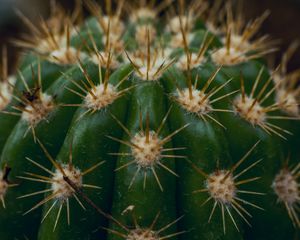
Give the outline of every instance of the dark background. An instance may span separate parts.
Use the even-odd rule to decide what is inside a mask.
[[[258,16],[267,9],[271,9],[271,14],[262,27],[261,32],[269,34],[275,39],[279,39],[281,40],[278,53],[277,51],[272,58],[277,62],[284,51],[293,40],[298,39],[300,40],[300,0],[244,0],[243,3],[244,12],[246,19],[252,19]],[[20,19],[16,17],[14,9],[19,9],[28,17],[34,21],[38,21],[39,16],[47,16],[49,13],[49,0],[0,0],[0,47],[4,44],[9,46],[10,66],[12,70],[18,51],[9,44],[10,39],[18,37],[21,33],[26,32],[26,28]],[[300,67],[300,51],[299,49],[289,64],[289,70],[293,70]],[[74,0],[57,0],[57,2],[64,6],[66,9],[71,11],[74,6]],[[131,0],[126,1],[131,2]]]

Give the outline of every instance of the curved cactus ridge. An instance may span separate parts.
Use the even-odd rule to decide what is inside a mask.
[[[2,171],[0,171],[0,238],[4,240],[21,239],[57,240],[62,239],[156,240],[171,239],[296,239],[299,234],[299,169],[299,89],[297,85],[300,71],[288,73],[287,63],[299,45],[295,41],[286,51],[279,66],[268,67],[263,57],[276,50],[276,43],[266,35],[258,36],[259,29],[269,14],[268,10],[249,24],[243,19],[240,4],[235,5],[232,1],[194,1],[188,4],[183,1],[164,0],[159,2],[143,0],[137,3],[123,0],[99,5],[92,0],[86,0],[82,3],[92,16],[83,21],[81,1],[76,1],[75,11],[70,15],[52,0],[50,17],[37,23],[32,22],[20,12],[16,12],[29,30],[30,34],[12,42],[26,50],[15,75],[8,75],[7,49],[2,50],[0,92],[0,146]]]

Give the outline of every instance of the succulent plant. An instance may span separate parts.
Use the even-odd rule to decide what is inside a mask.
[[[25,239],[53,240],[58,239],[115,239],[138,240],[190,239],[297,239],[299,232],[299,145],[299,89],[297,85],[299,71],[287,73],[287,63],[298,45],[295,41],[286,52],[279,67],[269,68],[263,56],[276,49],[276,43],[267,36],[258,36],[258,31],[269,12],[248,23],[230,1],[217,1],[213,4],[205,1],[195,1],[189,4],[165,0],[158,3],[142,1],[138,4],[123,0],[99,5],[91,0],[85,0],[84,5],[93,15],[83,21],[80,2],[72,15],[68,14],[60,7],[54,4],[50,18],[35,24],[18,11],[19,16],[28,27],[31,33],[13,42],[25,50],[16,75],[8,77],[6,49],[2,51],[2,76],[0,84],[0,149],[1,153],[0,196],[3,206],[0,210],[0,240]]]

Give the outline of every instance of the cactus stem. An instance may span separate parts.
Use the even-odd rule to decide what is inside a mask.
[[[0,146],[3,150],[2,159],[9,162],[22,184],[15,193],[8,188],[19,185],[8,181],[9,168],[0,169],[0,202],[3,206],[3,236],[9,238],[32,238],[63,238],[82,238],[94,235],[129,240],[162,240],[174,238],[190,229],[196,230],[180,238],[219,238],[227,234],[226,238],[234,238],[237,229],[239,238],[265,238],[272,234],[278,238],[293,235],[292,222],[296,229],[300,227],[299,202],[299,164],[291,169],[287,164],[275,175],[270,175],[276,167],[276,157],[290,148],[292,155],[297,155],[297,138],[285,143],[268,135],[274,134],[284,139],[293,128],[296,134],[299,129],[289,121],[281,126],[278,120],[300,120],[300,111],[297,103],[300,91],[297,87],[300,69],[287,74],[287,63],[300,43],[293,43],[284,55],[280,66],[270,72],[263,67],[259,69],[264,63],[258,58],[275,50],[274,43],[267,35],[256,37],[259,29],[269,14],[269,10],[253,21],[246,22],[243,16],[240,2],[217,0],[210,4],[207,0],[191,0],[188,8],[185,0],[178,0],[173,6],[173,0],[141,0],[136,2],[105,0],[104,6],[98,5],[95,0],[76,0],[75,12],[70,15],[61,8],[56,9],[55,0],[51,0],[50,18],[35,23],[21,13],[17,13],[30,31],[14,43],[31,51],[22,59],[18,80],[8,77],[7,49],[3,49],[0,70],[0,113],[19,116],[19,120],[8,115],[0,119],[4,127],[0,139]],[[93,148],[88,154],[96,159],[99,155],[108,154],[118,161],[109,164],[108,169],[97,174],[91,174],[105,162],[98,162],[85,167],[78,163],[91,137],[105,143],[103,149]],[[87,220],[84,226],[78,217],[85,205],[94,208],[86,213],[96,220],[95,211],[101,215],[101,227],[106,233],[94,228]],[[258,142],[240,159],[230,167],[230,156],[237,156],[241,145],[249,145],[255,137],[264,139],[264,145],[257,149]],[[135,207],[130,199],[152,206],[152,213],[163,209],[163,219],[158,212],[153,221],[148,209],[138,206],[137,216],[132,214],[133,221],[125,215]],[[254,172],[263,159],[247,161],[254,153],[265,155],[267,162],[257,170],[263,171],[267,168],[261,184],[256,183],[261,178]],[[274,194],[257,206],[255,200],[268,183]],[[248,82],[254,73],[252,89],[242,78],[240,90],[235,90],[237,72],[241,69]],[[87,179],[99,179],[99,174],[115,188],[105,191],[97,184],[104,185]],[[37,73],[30,64],[36,54],[41,57],[47,69],[41,73],[41,67],[38,59]],[[40,132],[54,153],[60,153],[54,159],[38,138]],[[86,21],[78,18],[82,11],[83,3],[93,16]],[[178,225],[179,218],[174,221],[169,219],[181,212],[186,212],[187,220]],[[268,214],[252,217],[251,207],[262,210],[267,209]],[[55,129],[62,124],[64,132],[43,130],[41,126],[50,125]],[[169,101],[168,96],[175,101],[176,108],[174,112],[165,108]],[[200,150],[196,144],[190,144],[189,148],[179,147],[192,139],[204,146]],[[290,219],[285,225],[272,215],[284,215]],[[100,197],[95,204],[86,193],[91,191]],[[73,139],[68,129],[74,131],[77,141],[73,159]],[[188,161],[196,172],[191,174],[181,159]],[[58,97],[52,92],[69,79],[68,83],[59,92]],[[112,200],[114,204],[104,212],[100,206]],[[19,223],[19,227],[13,229],[8,220],[13,218]],[[22,153],[29,151],[32,156],[22,163]],[[47,164],[31,160],[42,154]],[[200,198],[200,204],[188,194],[192,191]],[[276,231],[263,231],[277,224],[281,228]],[[162,194],[161,201],[151,205],[158,193]],[[114,141],[106,141],[95,136],[95,132]],[[17,193],[21,203],[16,205],[13,198]],[[25,82],[31,66],[32,80]],[[196,125],[186,130],[190,118]],[[131,96],[123,98],[129,91],[138,86]],[[67,109],[61,107],[78,107],[76,113]],[[255,225],[255,231],[248,231],[246,225]],[[183,182],[178,185],[175,179],[180,175]],[[191,161],[180,151],[186,149]],[[126,222],[119,221],[111,215],[117,215]],[[118,128],[110,124],[113,119],[117,122]],[[42,150],[31,144],[34,139]],[[279,204],[267,204],[276,198]],[[105,133],[113,130],[113,135],[108,137]],[[20,212],[27,217],[18,219]],[[231,133],[224,132],[225,125]],[[200,160],[193,163],[195,155]],[[143,188],[148,197],[142,196]],[[208,223],[201,221],[204,215]],[[83,123],[91,128],[80,127]],[[70,149],[64,145],[71,142]],[[208,80],[206,75],[213,71]],[[127,208],[122,212],[124,203]],[[232,79],[225,78],[232,74]],[[66,104],[60,102],[61,97]]]

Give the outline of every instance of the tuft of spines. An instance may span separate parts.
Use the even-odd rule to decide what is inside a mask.
[[[64,65],[67,64],[74,64],[78,57],[82,58],[86,57],[81,53],[80,49],[76,49],[70,46],[70,37],[76,34],[76,30],[75,26],[80,18],[81,14],[81,5],[80,1],[76,1],[76,8],[72,16],[66,14],[62,7],[52,3],[51,13],[49,19],[46,21],[42,18],[40,24],[37,25],[27,18],[24,14],[17,10],[17,14],[24,23],[27,26],[31,33],[30,35],[24,35],[21,40],[15,40],[13,41],[16,46],[25,48],[30,49],[40,55],[44,57],[48,60],[55,63]]]
[[[95,2],[91,0],[86,0],[85,4],[89,10],[97,20],[99,29],[103,33],[102,40],[102,44],[105,46],[104,51],[99,51],[95,43],[95,39],[89,33],[89,37],[93,43],[94,50],[102,55],[107,55],[110,51],[118,53],[122,53],[124,49],[124,43],[122,37],[125,31],[125,23],[122,21],[121,16],[124,5],[124,1],[119,1],[115,12],[112,12],[111,2],[107,1],[106,6],[106,13],[104,13],[101,7]],[[105,61],[102,58],[102,63]],[[98,59],[94,59],[95,62]],[[105,66],[106,64],[101,64]]]
[[[59,207],[54,226],[53,231],[56,229],[61,213],[63,206],[66,206],[67,210],[67,215],[68,225],[70,225],[70,199],[73,198],[77,201],[81,208],[85,210],[85,208],[83,204],[80,200],[77,195],[76,189],[88,188],[89,189],[101,189],[101,187],[94,185],[84,183],[83,177],[93,171],[104,163],[103,161],[98,163],[83,171],[73,165],[72,160],[72,144],[70,145],[70,149],[69,160],[67,164],[60,163],[53,159],[43,144],[38,140],[37,141],[40,146],[47,157],[47,158],[52,164],[55,170],[54,172],[45,167],[37,162],[29,158],[26,160],[41,170],[47,173],[50,177],[37,174],[29,172],[25,172],[25,176],[19,176],[19,178],[25,180],[33,182],[38,182],[47,183],[51,186],[47,189],[26,194],[19,197],[21,199],[30,197],[42,194],[47,194],[45,198],[41,201],[36,204],[30,209],[24,213],[24,215],[28,214],[38,208],[42,206],[51,201],[52,201],[51,207],[47,210],[42,219],[41,222],[45,220],[54,207],[58,205]],[[64,179],[67,178],[75,185],[73,186],[71,185]]]
[[[201,176],[205,177],[206,181],[205,180],[204,188],[194,191],[193,193],[208,193],[209,197],[203,202],[201,206],[203,206],[210,201],[214,201],[212,210],[209,217],[208,222],[210,222],[218,205],[221,209],[223,228],[224,234],[226,233],[225,214],[227,213],[238,232],[239,228],[237,223],[233,216],[232,211],[236,212],[250,227],[251,225],[246,217],[252,217],[250,213],[245,209],[243,205],[248,205],[258,209],[263,210],[261,207],[242,198],[238,195],[242,194],[259,195],[263,195],[265,194],[255,191],[242,190],[238,187],[244,184],[256,181],[262,177],[253,177],[248,179],[240,180],[236,180],[251,169],[259,163],[262,159],[256,161],[236,174],[234,172],[249,156],[254,150],[259,143],[258,141],[238,162],[229,169],[218,169],[210,174],[206,173],[201,169],[197,167],[194,163],[190,162],[192,166]]]
[[[8,73],[8,66],[7,48],[5,47],[2,48],[2,53],[0,73],[0,111],[5,109],[13,98],[13,92],[14,86],[16,82],[16,78],[13,76],[9,76]]]
[[[261,128],[269,134],[274,134],[286,140],[285,134],[291,135],[292,133],[285,129],[277,125],[270,122],[270,120],[300,120],[296,117],[287,117],[277,113],[279,115],[270,114],[280,109],[280,106],[277,102],[267,106],[264,106],[266,101],[270,98],[276,89],[276,85],[268,90],[268,87],[271,86],[272,80],[272,74],[269,78],[264,84],[262,88],[257,92],[258,88],[257,88],[262,78],[262,74],[264,70],[263,66],[259,72],[255,80],[251,90],[250,94],[247,94],[245,90],[244,81],[243,77],[241,75],[241,94],[235,97],[233,104],[233,108],[236,114],[247,121],[254,126],[257,126]]]
[[[12,183],[9,181],[8,177],[11,170],[12,169],[5,165],[2,171],[0,171],[0,200],[2,204],[3,208],[6,208],[5,200],[5,196],[9,188],[18,186],[18,184]]]
[[[110,69],[111,57],[110,57],[105,68],[105,72],[104,77],[102,71],[100,61],[98,64],[98,74],[99,82],[97,83],[93,82],[86,69],[80,61],[78,64],[78,66],[85,78],[84,80],[80,80],[80,84],[76,82],[71,79],[70,80],[74,85],[77,89],[70,88],[66,88],[71,92],[81,97],[83,101],[81,104],[63,104],[63,106],[70,107],[81,107],[87,109],[77,120],[79,120],[87,114],[92,114],[98,111],[103,110],[117,100],[123,96],[133,88],[136,86],[131,86],[127,88],[120,90],[119,89],[124,83],[128,78],[131,72],[126,75],[115,85],[109,83],[110,77]]]
[[[276,87],[275,101],[278,105],[281,111],[282,111],[288,115],[294,117],[300,117],[299,107],[299,103],[300,89],[297,85],[300,74],[299,69],[297,69],[292,72],[288,73],[287,68],[288,62],[298,48],[299,46],[299,42],[295,40],[289,47],[286,51],[283,56],[280,64],[274,74],[273,80]]]
[[[160,167],[162,168],[171,174],[178,177],[176,173],[165,165],[161,160],[171,158],[185,158],[185,156],[178,155],[174,154],[168,154],[168,152],[179,150],[181,150],[184,148],[164,148],[163,146],[167,143],[171,141],[173,136],[177,134],[189,125],[186,125],[178,129],[167,136],[163,138],[160,137],[160,133],[163,127],[166,122],[171,110],[171,107],[161,122],[159,127],[155,131],[150,129],[149,123],[150,117],[148,112],[146,122],[146,127],[144,128],[141,113],[140,116],[140,131],[136,133],[132,133],[117,119],[113,115],[113,117],[126,133],[130,137],[130,141],[125,141],[109,136],[108,137],[114,140],[130,147],[132,152],[115,153],[111,153],[112,155],[121,156],[132,156],[133,160],[117,168],[115,171],[118,171],[124,168],[134,164],[136,165],[136,171],[128,187],[131,188],[138,174],[143,174],[144,180],[143,187],[146,188],[147,175],[149,171],[153,174],[160,189],[163,191],[163,187],[160,182],[159,178],[156,172],[156,168]]]
[[[211,58],[214,63],[218,65],[231,66],[246,62],[252,59],[259,58],[276,50],[275,46],[278,42],[270,40],[269,36],[265,35],[260,37],[255,37],[263,23],[270,13],[270,11],[266,11],[259,17],[247,23],[242,16],[242,10],[241,1],[238,2],[236,12],[234,7],[232,1],[228,1],[225,5],[225,7],[222,6],[222,1],[216,1],[212,11],[214,14],[222,8],[220,16],[223,16],[223,20],[213,17],[209,15],[208,29],[220,36],[224,46],[216,49],[211,53]]]
[[[273,181],[272,187],[277,197],[277,202],[284,205],[292,222],[295,227],[300,227],[299,213],[300,195],[299,183],[298,179],[300,175],[300,163],[298,165],[291,169],[289,167],[285,167],[278,172]]]
[[[195,114],[199,117],[206,122],[208,118],[213,121],[222,127],[225,128],[217,119],[212,116],[212,113],[217,112],[234,112],[229,109],[218,109],[213,107],[213,104],[218,102],[238,92],[238,90],[223,95],[216,98],[212,98],[232,81],[230,80],[226,81],[225,83],[218,87],[208,91],[208,89],[221,69],[221,66],[213,72],[209,78],[204,86],[199,90],[197,84],[198,86],[199,75],[197,75],[195,82],[193,86],[190,77],[190,73],[188,77],[187,82],[188,87],[183,89],[177,87],[177,92],[174,97],[175,101],[184,109],[189,113]]]
[[[164,54],[162,49],[158,50],[159,49],[150,49],[150,41],[149,32],[148,35],[148,44],[146,53],[145,51],[138,52],[137,57],[134,56],[129,53],[126,53],[128,59],[133,66],[135,71],[134,71],[136,76],[140,79],[146,81],[154,81],[158,80],[167,69],[173,64],[174,60],[164,59]]]
[[[155,226],[160,216],[160,213],[157,214],[149,227],[141,227],[138,222],[133,212],[132,214],[133,222],[134,222],[134,226],[133,227],[129,227],[116,220],[113,221],[124,231],[125,231],[125,233],[114,230],[113,229],[105,228],[106,230],[114,235],[121,237],[124,239],[129,240],[155,240],[170,239],[183,234],[187,231],[182,231],[165,235],[162,233],[171,227],[179,222],[183,217],[184,216],[180,217],[172,222],[169,223],[161,228],[157,230],[155,230]],[[130,210],[132,211],[134,210],[134,206],[129,206]],[[127,211],[127,209],[124,210]]]

